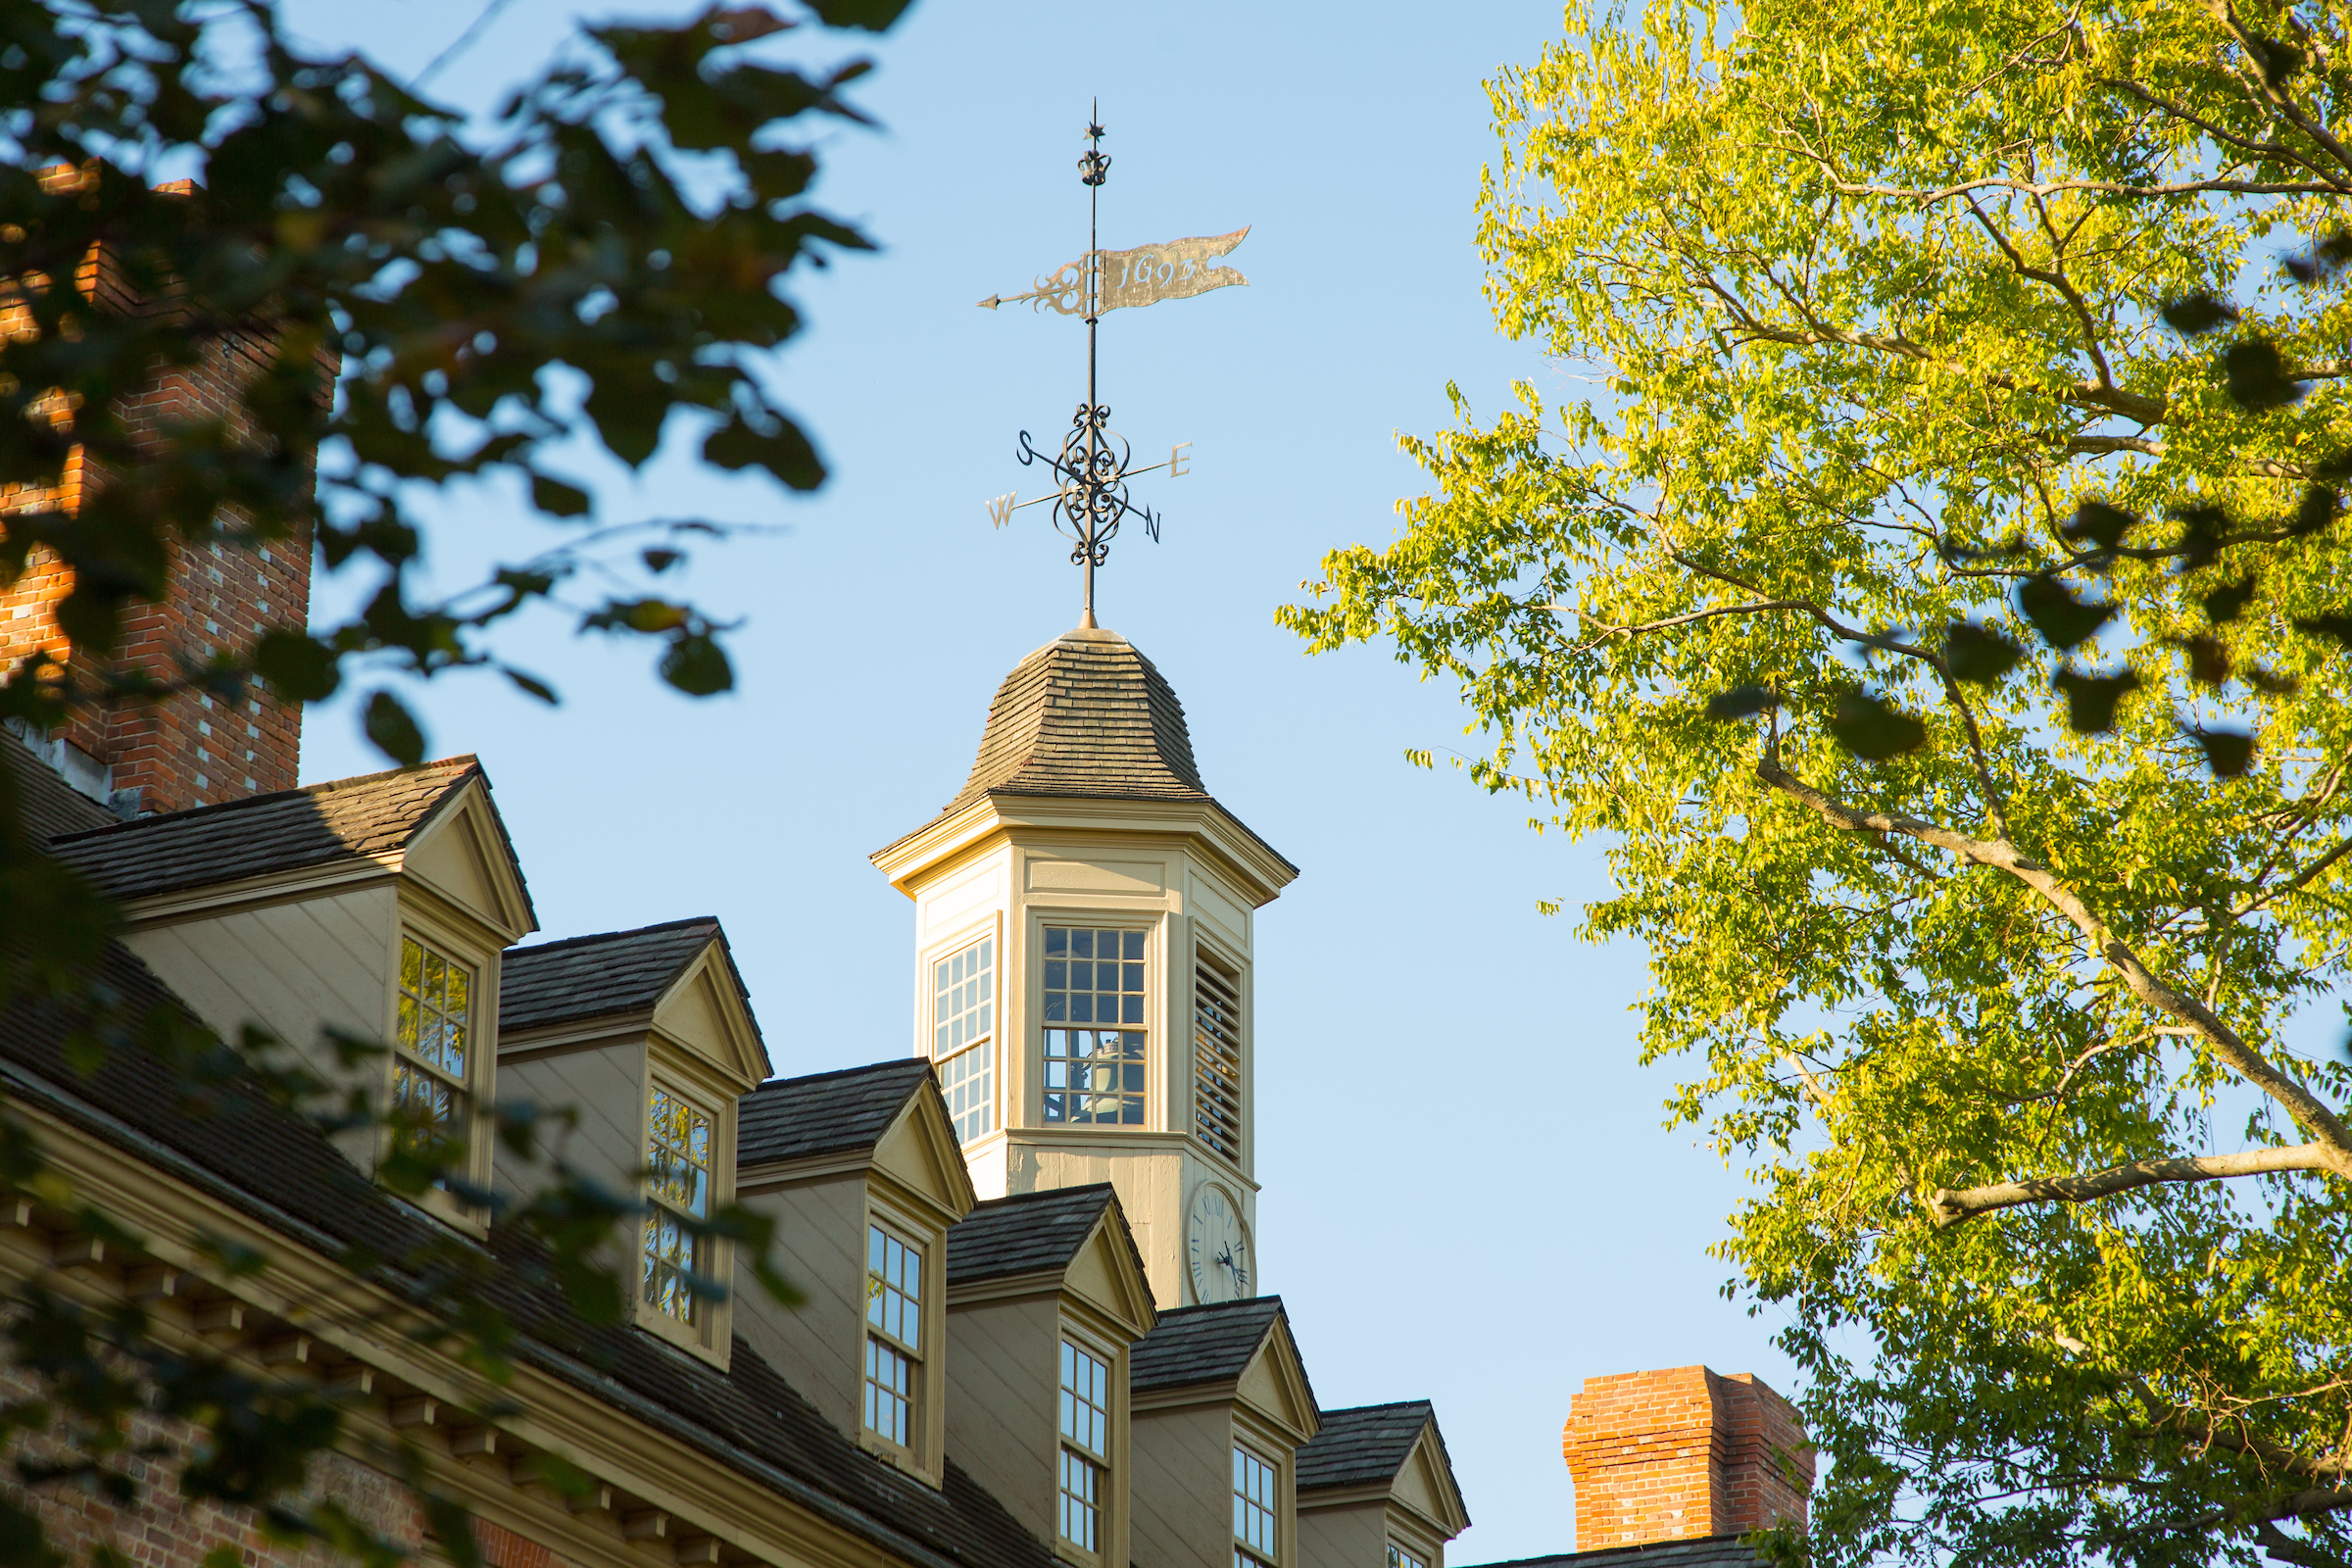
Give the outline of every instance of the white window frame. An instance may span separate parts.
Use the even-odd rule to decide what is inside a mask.
[[[932,1062],[959,1143],[968,1145],[1003,1128],[1001,1109],[1004,1072],[1004,1007],[1002,935],[993,924],[965,934],[929,960],[924,966],[925,1025],[924,1053]],[[989,992],[985,1004],[990,1009],[988,1027],[944,1055],[940,1052],[939,970],[982,947],[989,951],[977,973]],[[957,1110],[958,1091],[966,1088],[965,1082],[951,1082],[947,1070],[949,1062],[969,1062],[976,1052],[988,1054],[977,1069],[986,1082],[977,1095],[965,1097],[963,1109]]]
[[[1282,1542],[1283,1475],[1281,1461],[1267,1457],[1237,1434],[1232,1438],[1233,1568],[1280,1568],[1283,1562]],[[1245,1489],[1250,1479],[1250,1466],[1263,1471],[1269,1494],[1262,1500]],[[1252,1513],[1263,1513],[1265,1542],[1261,1546],[1250,1532]]]
[[[1089,1561],[1105,1557],[1104,1545],[1112,1528],[1119,1366],[1117,1358],[1064,1324],[1056,1339],[1054,1377],[1056,1392],[1054,1500],[1054,1544]],[[1087,1403],[1100,1413],[1100,1446],[1089,1447],[1082,1437],[1072,1436],[1065,1406],[1074,1402],[1063,1371],[1070,1352],[1102,1369],[1102,1404]],[[1072,1495],[1066,1485],[1067,1466],[1074,1460],[1092,1468],[1093,1496],[1083,1499],[1091,1509],[1094,1544],[1090,1545],[1067,1535]]]
[[[1162,928],[1160,919],[1098,910],[1033,908],[1031,929],[1034,957],[1031,967],[1030,1057],[1037,1087],[1028,1099],[1040,1125],[1149,1131],[1159,1125],[1156,1064],[1164,1058],[1164,980],[1157,957]],[[1048,955],[1048,931],[1053,928],[1114,932],[1142,937],[1142,1021],[1131,1025],[1123,1019],[1112,1025],[1048,1018],[1046,1002],[1048,965],[1058,960]],[[1051,1031],[1100,1030],[1109,1028],[1143,1035],[1143,1053],[1138,1066],[1142,1079],[1136,1121],[1073,1121],[1047,1116],[1049,1097],[1094,1094],[1102,1092],[1052,1087],[1048,1081],[1048,1061],[1077,1061],[1085,1058],[1047,1055],[1047,1045]],[[1116,1092],[1123,1102],[1127,1093],[1122,1083]]]
[[[911,1456],[921,1448],[928,1408],[924,1386],[928,1364],[924,1347],[930,1336],[931,1297],[939,1286],[926,1247],[909,1238],[906,1228],[869,1214],[867,1228],[866,1306],[860,1317],[860,1424],[863,1437],[892,1451]],[[916,1295],[911,1298],[915,1332],[912,1340],[876,1322],[874,1307],[885,1291],[896,1290],[875,1273],[873,1253],[877,1237],[886,1249],[893,1243],[912,1258],[917,1272]],[[903,1441],[882,1430],[871,1421],[875,1396],[872,1367],[876,1346],[904,1361],[907,1370],[904,1396],[906,1437]]]

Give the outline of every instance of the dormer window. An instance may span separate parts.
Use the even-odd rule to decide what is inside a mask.
[[[1104,1124],[1142,1126],[1145,1120],[1147,993],[1144,930],[1046,926],[1042,1006],[1044,1025],[1044,1121],[1050,1124]]]
[[[1279,1472],[1276,1467],[1238,1443],[1232,1449],[1234,1568],[1273,1568],[1278,1563],[1277,1503]]]
[[[869,1225],[863,1415],[866,1429],[901,1449],[914,1446],[914,1412],[922,1347],[923,1282],[921,1251],[878,1225]]]
[[[1387,1550],[1387,1568],[1426,1568],[1426,1563],[1413,1551],[1391,1539]]]
[[[708,1221],[711,1209],[712,1117],[681,1093],[656,1082],[648,1099],[646,1158],[649,1186],[641,1257],[643,1301],[654,1314],[685,1327],[700,1327],[703,1307],[690,1287],[689,1277],[706,1278],[712,1274],[705,1254],[711,1242],[692,1232],[686,1221]]]
[[[968,1143],[994,1130],[994,941],[987,937],[937,962],[934,967],[934,1058],[940,1086],[960,1142]]]
[[[406,1136],[463,1147],[468,1142],[472,1060],[472,974],[469,968],[408,935],[402,938],[391,1099]]]
[[[1099,1553],[1109,1446],[1109,1367],[1105,1362],[1065,1338],[1060,1348],[1058,1526],[1061,1539],[1085,1553]]]

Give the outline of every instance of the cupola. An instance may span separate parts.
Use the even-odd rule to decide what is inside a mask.
[[[1251,969],[1254,917],[1298,872],[1206,791],[1175,690],[1149,659],[1115,631],[1082,626],[1030,653],[999,686],[969,777],[936,818],[871,857],[916,906],[914,1054],[933,1060],[978,1194],[984,1199],[1108,1181],[1116,1188],[1162,1308],[1254,1294],[1250,1243],[1253,1216]]]

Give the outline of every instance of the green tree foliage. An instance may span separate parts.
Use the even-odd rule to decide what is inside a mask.
[[[1734,14],[1661,0],[1638,14],[1611,10],[1490,86],[1504,151],[1482,187],[1480,231],[1500,326],[1549,351],[1568,390],[1555,411],[1522,386],[1522,407],[1405,444],[1433,481],[1386,549],[1340,549],[1285,620],[1318,649],[1372,638],[1461,692],[1490,748],[1472,774],[1606,845],[1614,895],[1585,909],[1585,933],[1647,946],[1642,1052],[1684,1067],[1670,1114],[1701,1125],[1758,1183],[1723,1244],[1751,1301],[1776,1303],[1830,1471],[1804,1546],[1823,1562],[2352,1561],[2352,1066],[2288,1021],[2342,995],[2352,894],[2352,587],[2338,486],[2352,468],[2345,396],[2352,24],[2342,6],[1752,4]]]
[[[781,286],[791,268],[868,241],[806,200],[818,167],[807,144],[828,123],[861,119],[841,93],[867,66],[796,70],[777,53],[777,35],[805,24],[759,6],[711,9],[678,24],[585,25],[482,123],[428,99],[358,56],[316,56],[287,35],[264,0],[0,0],[0,588],[51,559],[73,574],[57,616],[75,649],[69,666],[28,659],[0,683],[0,717],[54,729],[80,705],[207,691],[235,701],[258,681],[290,700],[317,700],[371,673],[497,668],[545,701],[554,690],[497,657],[498,623],[535,602],[576,613],[581,630],[654,639],[662,678],[696,697],[732,684],[718,625],[692,605],[651,590],[687,544],[725,531],[700,519],[612,527],[550,459],[582,447],[639,466],[665,442],[691,442],[704,461],[808,491],[825,476],[809,439],[780,402],[772,355],[801,325]],[[395,1122],[380,1181],[416,1196],[438,1183],[494,1214],[512,1241],[501,1261],[454,1238],[416,1256],[344,1261],[406,1292],[423,1337],[447,1343],[495,1387],[510,1370],[512,1268],[567,1298],[575,1328],[618,1319],[631,1286],[606,1272],[607,1243],[630,1237],[637,1202],[567,1175],[519,1207],[466,1189],[456,1152],[301,1069],[264,1034],[220,1041],[169,1008],[141,1010],[97,978],[119,916],[84,879],[42,855],[23,825],[12,767],[0,764],[0,1010],[61,1016],[87,1070],[129,1058],[166,1074],[193,1116],[259,1100],[332,1134]],[[24,1501],[27,1489],[79,1487],[133,1502],[140,1411],[194,1424],[198,1458],[176,1480],[185,1496],[255,1507],[270,1530],[388,1560],[395,1549],[302,1490],[311,1458],[341,1441],[341,1396],[313,1379],[276,1378],[157,1331],[139,1304],[101,1312],[36,1275],[0,1298],[0,1336],[38,1396],[0,1405],[13,1483],[0,1487],[0,1563],[44,1568],[62,1559]],[[173,671],[111,667],[126,607],[162,595],[174,550],[312,542],[332,570],[374,574],[381,586],[350,620],[274,633]],[[447,597],[421,587],[427,531],[416,508],[453,481],[506,481],[553,530],[545,550]],[[125,400],[234,333],[268,351],[237,408],[140,435],[126,419]],[[0,1197],[74,1217],[84,1235],[135,1253],[138,1239],[70,1187],[16,1111],[0,1104]],[[442,1549],[469,1563],[474,1538],[410,1447],[381,1457],[416,1484]],[[363,704],[367,734],[396,761],[421,756],[422,728],[389,690]],[[735,1210],[706,1228],[738,1244],[764,1288],[789,1298],[757,1217]],[[874,31],[891,25],[907,0],[805,0],[814,23]],[[506,1105],[493,1129],[513,1157],[546,1152],[557,1121]],[[73,461],[91,478],[76,507],[57,504]],[[223,1279],[264,1264],[242,1253],[213,1260]]]

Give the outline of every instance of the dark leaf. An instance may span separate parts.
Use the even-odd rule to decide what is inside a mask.
[[[2116,613],[2110,605],[2082,603],[2066,584],[2052,577],[2038,576],[2027,580],[2018,588],[2017,601],[2020,611],[2053,649],[2070,650],[2089,638]]]
[[[2140,686],[2137,674],[2128,668],[2118,673],[2104,676],[2087,675],[2069,669],[2062,669],[2053,678],[2053,686],[2067,698],[2069,727],[2077,733],[2104,733],[2112,730],[2117,707],[2123,697]]]
[[[2021,654],[2019,648],[2003,634],[1971,622],[1954,622],[1946,631],[1944,655],[1947,667],[1953,679],[1984,685],[1993,684],[2017,663]]]
[[[2096,500],[2082,502],[2073,519],[2060,529],[2062,536],[2075,541],[2089,540],[2106,549],[2112,549],[2120,543],[2131,528],[2138,525],[2141,519],[2128,512]]]
[[[2233,401],[2249,411],[2260,412],[2293,404],[2302,397],[2305,389],[2286,374],[2278,347],[2268,340],[2256,340],[2231,346],[2221,357],[2228,394]]]
[[[364,730],[368,740],[380,751],[401,766],[412,766],[422,762],[425,749],[422,732],[405,706],[389,692],[377,691],[368,699],[364,715]]]
[[[2250,573],[2237,582],[2219,586],[2202,595],[2201,605],[2209,620],[2216,625],[2226,625],[2236,619],[2253,597],[2258,581],[2256,574]]]
[[[2249,769],[2255,747],[2255,738],[2251,734],[2233,731],[2212,731],[2199,729],[2191,732],[2204,752],[2209,765],[2216,776],[2225,778],[2241,776]]]
[[[2288,525],[2288,534],[2298,537],[2320,532],[2332,522],[2340,504],[2340,494],[2331,486],[2313,484],[2304,490],[2294,521]]]
[[[657,574],[663,572],[683,559],[682,552],[664,548],[651,548],[642,552],[642,560],[648,570]]]
[[[524,672],[509,666],[502,666],[504,672],[513,684],[525,693],[550,706],[557,706],[561,700],[555,690],[545,682]]]
[[[703,697],[730,689],[734,683],[731,665],[724,652],[709,634],[685,634],[674,639],[661,661],[660,673],[664,680],[675,688],[692,696]]]
[[[2287,42],[2268,38],[2248,30],[2244,35],[2250,53],[2267,85],[2275,89],[2284,86],[2302,68],[2304,61],[2303,51]]]
[[[907,8],[912,0],[808,0],[809,8],[826,25],[879,31],[890,27]]]
[[[2211,563],[2218,555],[2228,532],[2229,515],[2219,507],[2203,506],[2182,509],[2174,514],[2184,526],[2174,548],[2180,553],[2181,570],[2195,569]]]
[[[1746,717],[1779,707],[1779,698],[1770,688],[1750,685],[1732,689],[1709,696],[1706,708],[1706,717],[1716,720],[1729,720]]]
[[[1921,720],[1871,695],[1855,693],[1841,697],[1828,724],[1832,734],[1846,750],[1867,760],[1880,760],[1915,750],[1926,742],[1926,726]]]
[[[571,484],[533,472],[531,479],[532,504],[540,511],[559,516],[578,516],[590,511],[590,499],[585,491]]]
[[[254,647],[253,660],[255,671],[285,699],[302,702],[318,702],[333,694],[340,682],[339,659],[333,649],[304,634],[282,629],[267,631]]]
[[[2219,686],[2230,678],[2232,666],[2229,652],[2218,639],[2208,636],[2196,636],[2184,640],[2180,645],[2188,656],[2191,678],[2199,684]]]
[[[2316,616],[2296,617],[2293,623],[2298,629],[2311,634],[2328,637],[2340,643],[2352,645],[2352,612],[2334,612]]]
[[[793,423],[779,419],[772,433],[760,434],[739,416],[713,431],[705,440],[703,454],[707,461],[730,469],[760,466],[789,487],[803,491],[815,489],[825,478],[824,466],[804,433]]]
[[[2300,683],[2293,678],[2278,675],[2259,665],[2248,665],[2240,673],[2246,683],[2268,695],[2277,696],[2292,695],[2300,689]]]
[[[2299,282],[2308,285],[2331,276],[2352,259],[2352,233],[2339,229],[2314,244],[2308,252],[2283,258],[2280,266]]]
[[[2192,336],[2208,332],[2238,319],[2238,313],[2233,307],[2206,293],[2197,293],[2162,306],[2161,316],[2177,331]]]

